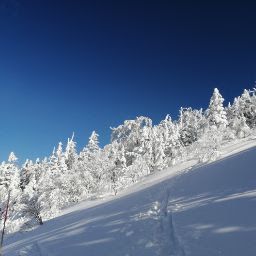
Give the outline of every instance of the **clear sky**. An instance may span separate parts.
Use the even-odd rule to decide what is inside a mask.
[[[44,0],[0,0],[0,160],[6,159],[10,151],[14,151],[20,159],[42,157],[50,154],[54,145],[60,141],[65,141],[74,131],[79,148],[86,144],[92,129],[99,133],[102,146],[110,141],[110,128],[120,124],[126,119],[132,119],[140,115],[150,116],[157,124],[168,112],[176,119],[180,107],[206,108],[214,87],[218,87],[227,102],[240,94],[244,88],[252,88],[256,79],[256,5],[249,1],[232,1],[156,1],[145,0],[128,1]]]

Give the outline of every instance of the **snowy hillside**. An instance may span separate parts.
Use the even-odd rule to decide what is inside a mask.
[[[256,135],[256,87],[252,90],[244,90],[241,96],[235,98],[233,104],[223,105],[224,99],[218,89],[215,87],[207,109],[180,108],[177,121],[168,115],[156,125],[150,117],[140,116],[130,120],[126,120],[121,124],[111,129],[111,142],[100,148],[99,134],[93,131],[86,145],[79,149],[74,134],[68,139],[66,144],[59,142],[48,157],[34,161],[28,159],[21,165],[13,151],[10,154],[7,161],[3,161],[0,165],[0,229],[6,234],[29,231],[58,216],[63,209],[86,200],[105,197],[109,195],[124,193],[125,190],[148,177],[158,176],[159,172],[174,166],[179,169],[184,169],[183,162],[188,168],[199,162],[204,163],[215,160],[229,152],[230,148],[225,149],[222,145],[229,145],[246,142]],[[166,178],[164,173],[160,175]]]
[[[164,171],[153,174],[114,197],[106,197],[100,200],[86,201],[64,210],[60,216],[47,222],[33,231],[25,233],[16,233],[6,238],[4,250],[4,256],[24,255],[39,256],[68,256],[72,255],[81,256],[116,256],[171,255],[180,256],[189,255],[198,256],[237,255],[256,256],[256,245],[255,241],[256,233],[256,174],[255,169],[256,143],[255,139],[245,139],[237,143],[222,147],[220,159],[210,164],[196,166],[197,161],[191,160],[177,165]]]

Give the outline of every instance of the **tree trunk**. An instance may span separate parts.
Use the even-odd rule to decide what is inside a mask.
[[[1,236],[0,247],[0,256],[2,256],[2,252],[4,237],[6,225],[7,217],[8,219],[8,214],[10,199],[10,192],[9,190],[8,195],[7,203],[4,215],[4,220],[2,232]]]

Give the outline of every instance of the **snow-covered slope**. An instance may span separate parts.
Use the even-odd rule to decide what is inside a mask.
[[[49,256],[85,256],[114,256],[173,255],[180,256],[189,255],[198,256],[237,255],[256,256],[256,170],[255,165],[256,155],[255,140],[245,140],[222,148],[222,159],[208,165],[198,166],[194,160],[176,166],[155,174],[116,196],[94,201],[84,202],[63,211],[62,216],[47,222],[42,226],[31,232],[12,235],[6,239],[5,244],[4,255],[12,256],[16,255]]]

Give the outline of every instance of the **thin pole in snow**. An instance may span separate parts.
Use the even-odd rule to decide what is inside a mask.
[[[2,256],[2,251],[4,238],[6,223],[8,217],[8,213],[10,200],[10,195],[11,193],[9,189],[7,203],[4,215],[4,220],[2,232],[1,236],[0,249],[0,256]]]

